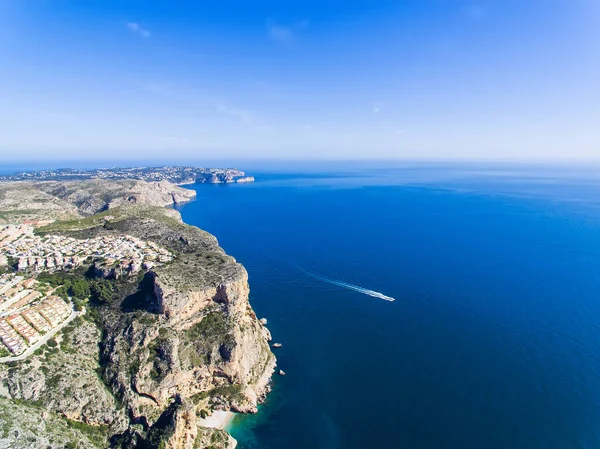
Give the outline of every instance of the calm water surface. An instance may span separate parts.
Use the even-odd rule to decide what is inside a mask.
[[[258,182],[244,185],[196,185],[198,200],[178,207],[185,221],[214,233],[227,252],[244,264],[250,275],[251,301],[259,316],[267,318],[275,340],[285,345],[275,353],[287,376],[274,378],[274,390],[258,415],[238,418],[231,429],[243,449],[369,448],[374,447],[476,449],[596,448],[600,446],[600,178],[594,170],[503,169],[499,170],[420,167],[380,170],[351,167],[333,172],[253,172]],[[391,303],[317,280],[306,272],[371,289],[397,299]]]

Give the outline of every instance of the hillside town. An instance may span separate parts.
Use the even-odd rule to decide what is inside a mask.
[[[10,260],[16,260],[18,271],[62,270],[74,268],[82,264],[86,261],[101,260],[108,266],[119,264],[122,268],[135,273],[143,268],[150,269],[156,264],[170,262],[173,258],[169,252],[153,242],[126,235],[96,237],[84,240],[58,235],[37,236],[34,232],[34,227],[28,224],[0,226],[0,267],[8,265]]]
[[[54,295],[54,289],[40,283],[34,277],[26,277],[12,273],[0,276],[0,339],[7,350],[14,355],[18,355],[24,352],[28,347],[41,339],[44,335],[60,325],[73,313],[72,307],[60,297]]]
[[[99,262],[108,267],[118,267],[123,271],[133,274],[173,260],[173,254],[151,241],[145,241],[129,235],[119,235],[103,236],[82,240],[60,235],[36,235],[33,225],[25,223],[0,227],[0,267],[16,269],[16,272],[9,272],[0,276],[0,340],[5,348],[0,353],[21,354],[38,341],[46,334],[62,324],[73,312],[72,306],[54,293],[56,289],[38,281],[35,276],[42,271],[71,270],[86,263]]]

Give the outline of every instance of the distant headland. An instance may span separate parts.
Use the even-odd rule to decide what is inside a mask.
[[[119,180],[140,180],[150,182],[167,181],[178,185],[198,183],[238,183],[253,182],[255,177],[247,176],[243,171],[233,168],[205,168],[190,166],[162,166],[160,167],[134,167],[124,168],[118,167],[110,168],[90,169],[86,170],[66,168],[47,170],[35,170],[0,176],[0,181],[24,181],[28,180],[45,181],[63,181],[96,179]]]

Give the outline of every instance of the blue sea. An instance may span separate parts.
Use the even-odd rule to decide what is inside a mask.
[[[230,429],[242,449],[299,449],[316,448],[499,449],[600,448],[600,168],[407,164],[397,165],[332,164],[257,166],[247,172],[257,178],[254,184],[224,185],[193,185],[198,200],[177,207],[185,221],[215,234],[223,248],[248,269],[252,304],[259,317],[266,317],[275,341],[284,345],[275,352],[286,377],[274,376],[272,393],[257,415],[237,417]],[[392,302],[324,281],[319,277],[375,291],[396,299]]]

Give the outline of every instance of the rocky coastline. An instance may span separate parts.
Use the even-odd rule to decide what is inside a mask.
[[[268,392],[276,361],[269,345],[271,334],[256,316],[249,302],[248,274],[244,268],[220,248],[215,237],[183,222],[177,212],[163,206],[193,198],[195,193],[168,182],[92,180],[88,181],[23,181],[0,184],[0,219],[9,220],[26,215],[23,208],[14,207],[21,191],[25,205],[32,198],[41,199],[31,219],[54,221],[36,229],[36,233],[66,236],[83,240],[97,237],[126,235],[154,242],[174,254],[174,261],[136,273],[116,270],[93,260],[87,269],[60,274],[107,286],[102,296],[90,296],[86,314],[68,325],[53,341],[22,362],[0,365],[0,407],[4,412],[0,419],[0,447],[62,448],[67,447],[195,449],[235,447],[235,441],[223,430],[202,426],[203,420],[217,410],[254,413]],[[56,212],[61,203],[68,213],[65,220],[56,220]],[[28,427],[31,416],[37,416],[40,424]]]

